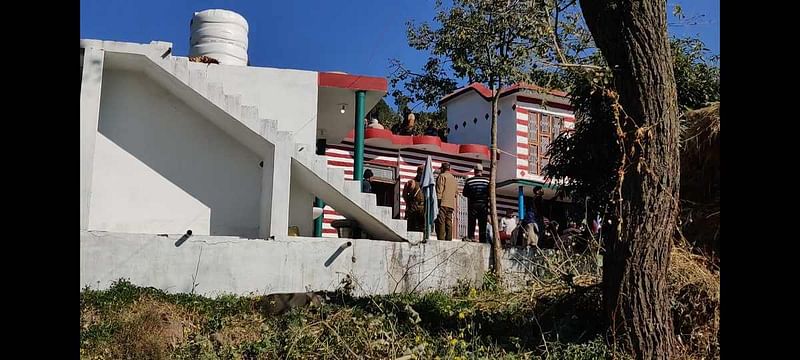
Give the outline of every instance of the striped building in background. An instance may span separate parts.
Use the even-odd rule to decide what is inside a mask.
[[[463,182],[472,175],[475,164],[480,163],[488,170],[488,161],[467,157],[458,156],[444,152],[433,152],[409,148],[396,149],[376,147],[367,145],[365,149],[365,169],[371,169],[375,175],[375,183],[384,183],[391,188],[391,203],[384,203],[379,205],[394,205],[395,211],[395,218],[405,218],[405,202],[400,193],[408,180],[413,179],[416,174],[416,168],[424,164],[428,155],[431,156],[434,171],[438,172],[442,162],[449,162],[451,166],[451,172],[459,181],[459,194],[463,189]],[[352,168],[353,164],[353,145],[349,142],[345,142],[335,145],[328,145],[326,151],[327,160],[330,167],[343,169],[347,180],[353,180]],[[456,211],[454,238],[460,238],[466,236],[466,199],[459,195],[459,201]],[[328,206],[324,207],[323,227],[323,237],[336,237],[336,231],[330,224],[335,220],[344,218],[332,208]],[[515,196],[498,196],[498,213],[516,212],[517,202]]]
[[[532,196],[534,186],[542,186],[545,190],[545,199],[555,197],[555,187],[547,183],[542,175],[542,170],[549,160],[547,149],[555,138],[574,129],[575,118],[566,93],[557,91],[549,91],[537,86],[526,84],[517,84],[500,90],[498,105],[497,145],[500,153],[498,159],[497,193],[506,198],[513,198],[516,205],[521,185],[524,196]],[[491,90],[478,83],[473,83],[446,96],[440,100],[440,105],[446,108],[449,132],[448,141],[459,143],[490,144],[491,124]]]
[[[394,218],[404,218],[405,203],[400,195],[404,184],[415,176],[417,167],[425,163],[426,157],[430,154],[436,173],[444,160],[451,163],[452,172],[459,181],[461,194],[464,181],[472,175],[475,164],[482,163],[487,175],[489,168],[489,151],[491,128],[491,91],[483,85],[474,83],[445,96],[439,104],[447,109],[448,142],[443,142],[436,136],[399,136],[382,129],[367,129],[365,133],[364,169],[371,169],[375,175],[373,189],[378,198],[378,205],[394,207]],[[565,93],[547,90],[529,84],[519,84],[501,89],[497,134],[499,154],[497,164],[497,204],[499,216],[518,216],[520,200],[533,195],[533,187],[542,186],[545,192],[544,199],[552,204],[565,201],[555,198],[556,188],[544,180],[542,170],[549,160],[547,149],[555,138],[574,129],[575,117]],[[352,130],[342,143],[326,146],[328,166],[344,169],[347,180],[353,179],[353,148]],[[455,215],[454,238],[466,237],[467,200],[460,196]],[[344,218],[326,205],[323,220],[323,236],[336,238],[336,231],[331,225],[332,221]]]

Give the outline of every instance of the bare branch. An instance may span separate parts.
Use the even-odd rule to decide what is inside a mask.
[[[565,63],[554,63],[543,61],[536,61],[545,67],[551,67],[574,68],[581,68],[589,70],[607,70],[607,68],[599,66],[588,64],[578,64],[563,62]]]

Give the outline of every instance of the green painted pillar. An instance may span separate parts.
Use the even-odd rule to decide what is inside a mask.
[[[364,164],[364,137],[365,125],[364,121],[365,113],[365,103],[366,91],[362,90],[358,90],[356,93],[356,106],[354,126],[354,156],[353,180],[363,180]]]
[[[322,235],[322,230],[324,215],[324,210],[325,204],[323,200],[315,197],[315,207],[318,207],[323,209],[323,214],[321,214],[318,218],[314,219],[314,231],[313,236],[316,237],[321,237]]]

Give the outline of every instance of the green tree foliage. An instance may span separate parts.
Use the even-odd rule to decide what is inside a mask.
[[[603,212],[609,205],[614,188],[619,179],[618,170],[621,159],[621,154],[615,129],[613,104],[615,99],[609,97],[613,86],[610,81],[610,74],[604,71],[571,70],[559,72],[560,81],[572,84],[570,95],[578,120],[574,132],[569,136],[561,136],[553,141],[549,150],[550,162],[543,170],[549,178],[564,180],[562,189],[574,199],[588,199],[588,203],[593,212]],[[680,108],[685,110],[703,107],[708,102],[719,101],[719,87],[720,73],[718,63],[719,55],[710,55],[703,42],[695,37],[672,38],[670,42],[674,62],[673,66],[677,88],[678,101]]]
[[[370,119],[376,116],[383,127],[390,128],[400,121],[400,115],[391,108],[386,102],[384,97],[379,100],[379,101],[371,111],[368,117]]]
[[[688,37],[682,38],[672,38],[671,47],[673,54],[674,69],[677,86],[679,104],[683,110],[698,109],[711,102],[719,101],[719,84],[720,78],[719,55],[708,56],[709,51],[700,39]]]
[[[419,101],[430,107],[436,105],[439,99],[456,88],[457,79],[468,83],[477,82],[485,84],[493,91],[492,102],[490,147],[492,155],[497,153],[497,126],[499,90],[508,85],[530,80],[532,72],[543,76],[554,69],[553,64],[568,61],[565,54],[557,44],[588,44],[587,37],[560,37],[557,18],[568,8],[569,1],[481,0],[454,0],[451,6],[445,7],[441,1],[436,1],[436,13],[433,24],[425,22],[418,25],[408,23],[408,43],[414,49],[428,53],[429,57],[421,73],[415,73],[407,69],[398,61],[393,62],[394,70],[390,81],[394,90],[393,95],[403,95],[404,101]],[[501,276],[501,252],[496,211],[496,156],[492,156],[490,170],[490,213],[495,242],[493,246],[495,275]],[[583,51],[579,47],[569,46],[576,49],[566,54],[578,58]],[[564,18],[579,21],[578,16]]]

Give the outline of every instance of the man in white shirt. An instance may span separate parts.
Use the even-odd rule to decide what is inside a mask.
[[[511,234],[514,229],[517,225],[517,217],[512,214],[508,214],[500,219],[500,239],[505,242],[509,242],[511,239]]]

